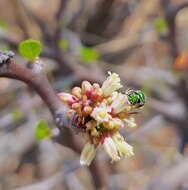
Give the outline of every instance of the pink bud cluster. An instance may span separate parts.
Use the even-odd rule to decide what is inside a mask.
[[[112,75],[110,72],[108,78],[104,82],[102,86],[96,83],[92,84],[87,81],[83,81],[80,87],[74,87],[70,93],[59,93],[58,95],[62,101],[68,105],[72,109],[76,112],[77,127],[84,133],[86,134],[87,139],[87,143],[84,148],[81,157],[81,164],[89,165],[94,157],[97,148],[102,144],[106,151],[113,161],[119,160],[123,156],[129,156],[133,155],[132,147],[125,142],[124,138],[120,135],[118,131],[122,128],[126,126],[135,126],[134,119],[130,117],[129,111],[133,108],[132,107],[127,98],[127,95],[116,91],[123,86],[120,83],[120,79],[118,75],[114,73]]]

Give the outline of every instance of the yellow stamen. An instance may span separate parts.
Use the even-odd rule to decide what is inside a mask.
[[[104,118],[106,116],[106,112],[102,112],[98,114],[100,115],[99,116],[102,118]]]
[[[118,77],[115,75],[111,75],[111,79],[114,80],[116,80]]]

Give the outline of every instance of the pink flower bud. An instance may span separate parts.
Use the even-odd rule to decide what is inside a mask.
[[[72,104],[77,102],[80,100],[78,98],[68,93],[59,93],[58,95],[61,100],[66,103],[70,105],[72,105]]]
[[[91,114],[92,110],[92,107],[90,106],[86,106],[83,108],[83,112],[86,116],[87,115]]]
[[[73,103],[72,105],[72,109],[77,110],[75,111],[79,111],[81,108],[81,104],[76,102],[77,103]]]
[[[101,101],[103,97],[103,94],[102,89],[98,88],[100,89],[94,89],[91,94],[91,98],[94,102]]]
[[[81,88],[79,87],[74,87],[72,90],[72,95],[73,95],[79,99],[81,99],[82,95],[81,92]]]
[[[86,95],[88,97],[90,97],[91,94],[93,89],[92,84],[91,86],[90,82],[86,81],[84,81],[82,82],[82,86],[81,90],[82,88],[82,93]]]

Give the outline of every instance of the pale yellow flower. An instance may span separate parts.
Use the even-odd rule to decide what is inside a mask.
[[[127,143],[123,137],[124,136],[122,136],[118,133],[116,133],[112,138],[115,144],[115,145],[119,152],[119,154],[122,158],[123,156],[127,157],[130,157],[134,155],[133,148],[132,146]]]
[[[132,128],[136,127],[136,123],[134,118],[131,117],[131,118],[126,119],[122,120],[126,123],[126,127]]]
[[[80,159],[80,163],[81,165],[85,165],[89,166],[92,161],[94,158],[96,153],[96,149],[95,149],[94,145],[88,142],[87,145],[86,143],[82,151]]]
[[[98,106],[100,107],[95,107],[92,113],[91,114],[92,117],[98,122],[108,122],[112,117],[109,113],[111,110],[112,109],[108,106],[106,106],[105,102],[103,102]]]
[[[119,153],[118,155],[118,150],[114,142],[111,137],[106,137],[104,140],[104,141],[103,145],[105,150],[112,160],[112,161],[116,161],[120,160]]]
[[[123,87],[122,86],[120,83],[120,79],[118,74],[109,72],[109,76],[108,77],[103,83],[102,88],[103,94],[104,96],[108,96],[110,95],[115,91]]]
[[[114,113],[118,113],[123,111],[126,110],[126,109],[129,105],[128,100],[126,95],[121,93],[115,92],[114,92],[112,96],[112,102],[111,106],[112,110]]]
[[[87,81],[83,81],[80,87],[74,87],[71,92],[71,94],[67,93],[59,93],[58,95],[61,100],[66,103],[71,110],[72,110],[71,114],[74,115],[73,120],[74,118],[73,127],[74,127],[84,134],[87,143],[84,147],[81,154],[80,161],[80,165],[90,165],[96,154],[97,149],[102,146],[112,161],[117,161],[124,157],[129,157],[135,154],[133,152],[133,147],[126,142],[124,138],[120,135],[119,131],[124,127],[131,127],[131,128],[136,126],[134,119],[131,114],[140,106],[140,107],[144,105],[144,96],[142,92],[133,90],[125,93],[119,93],[117,90],[121,88],[120,78],[118,74],[109,72],[109,75],[102,85],[102,87],[96,83],[92,84]]]
[[[112,129],[118,129],[123,128],[125,124],[124,123],[121,119],[117,118],[113,118],[109,121],[108,125],[106,125],[107,128]]]

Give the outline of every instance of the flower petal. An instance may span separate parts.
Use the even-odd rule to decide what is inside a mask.
[[[96,153],[96,149],[93,144],[92,144],[88,142],[84,147],[82,151],[80,159],[80,163],[81,165],[85,165],[89,166],[92,161],[94,158]]]
[[[120,160],[120,158],[118,154],[118,149],[117,149],[115,144],[111,137],[108,137],[104,139],[104,143],[103,144],[104,148],[107,153],[112,159],[112,161],[116,161]]]
[[[108,107],[98,107],[94,108],[94,109],[92,113],[91,112],[91,117],[93,117],[96,121],[101,122],[107,122],[112,118],[110,114],[107,112],[109,111]]]
[[[112,94],[112,92],[113,92],[123,87],[122,86],[120,83],[120,79],[118,74],[109,72],[109,75],[107,79],[103,82],[102,89],[104,96],[108,96]]]
[[[131,117],[131,118],[124,119],[123,121],[127,124],[126,127],[132,128],[136,127],[136,123],[134,118]]]
[[[129,105],[127,97],[125,94],[114,92],[112,98],[112,102],[111,107],[114,113],[118,113],[124,111],[128,106],[129,108]]]
[[[126,142],[123,137],[123,135],[122,137],[119,133],[115,133],[117,134],[113,135],[113,137],[112,137],[115,144],[118,150],[121,157],[125,156],[126,157],[130,157],[134,155],[133,151],[133,147]]]

